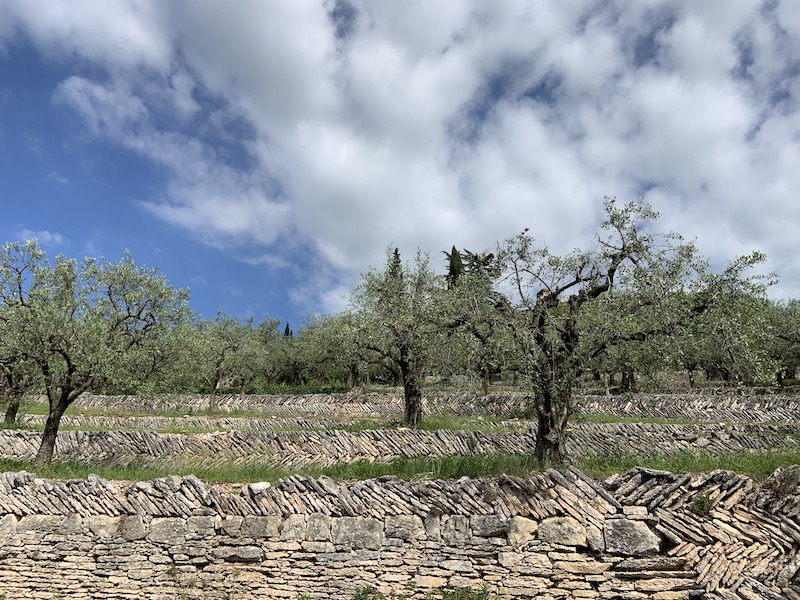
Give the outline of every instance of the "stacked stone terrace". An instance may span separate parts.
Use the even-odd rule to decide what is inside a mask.
[[[639,468],[598,483],[575,469],[552,470],[527,478],[402,481],[390,477],[352,483],[292,476],[276,484],[250,484],[230,489],[206,485],[194,477],[170,477],[138,483],[109,482],[92,476],[87,480],[50,481],[25,472],[0,474],[0,593],[9,598],[351,598],[355,590],[368,584],[385,593],[420,599],[442,587],[485,587],[502,598],[676,599],[707,598],[715,600],[800,599],[800,466],[776,472],[761,485],[734,473],[676,474]],[[277,416],[211,418],[191,415],[207,408],[207,398],[82,398],[82,405],[124,412],[157,409],[183,413],[180,422],[232,430],[205,434],[159,434],[149,431],[161,417],[68,416],[63,423],[85,428],[107,428],[113,431],[64,431],[59,434],[56,457],[107,462],[226,464],[270,461],[289,467],[312,462],[327,464],[349,460],[389,460],[402,456],[532,452],[534,440],[529,423],[519,422],[498,433],[388,429],[351,432],[327,428],[364,417],[391,420],[400,412],[400,397],[343,395],[307,397],[221,397],[219,409]],[[576,423],[569,438],[570,452],[670,453],[678,450],[729,451],[797,447],[797,401],[792,397],[672,396],[629,398],[583,397],[578,404],[578,413],[657,417],[693,424],[621,423]],[[425,404],[430,413],[472,414],[520,412],[526,398],[506,393],[491,399],[430,397]],[[31,459],[39,443],[37,432],[0,431],[0,455]]]
[[[0,479],[0,591],[10,598],[204,598],[350,598],[358,587],[370,585],[386,593],[404,593],[406,598],[423,598],[432,591],[448,587],[488,588],[502,598],[677,599],[800,599],[800,529],[796,521],[800,506],[800,468],[775,473],[763,486],[728,471],[696,476],[637,469],[598,484],[575,469],[551,470],[533,477],[404,482],[391,478],[348,483],[294,476],[275,484],[249,484],[233,495],[191,477],[172,477],[131,484],[112,483],[96,478],[60,482],[39,479],[28,473],[5,473]]]
[[[156,465],[168,460],[200,467],[231,463],[267,462],[290,469],[313,463],[325,466],[343,462],[384,461],[420,456],[508,454],[531,455],[535,439],[531,423],[519,420],[506,422],[507,430],[495,433],[463,431],[413,431],[400,428],[378,429],[350,432],[340,426],[368,417],[384,423],[402,413],[402,399],[396,394],[298,396],[222,396],[216,400],[222,417],[193,416],[208,408],[208,396],[136,397],[83,396],[78,405],[123,413],[156,409],[185,415],[175,418],[154,416],[66,415],[61,425],[80,430],[60,432],[55,456],[60,459],[127,464]],[[800,441],[800,400],[794,396],[673,395],[619,397],[583,396],[575,403],[579,421],[573,426],[566,447],[575,456],[620,454],[645,455],[700,451],[722,453],[794,448]],[[525,395],[506,393],[484,399],[467,395],[426,398],[426,411],[432,414],[521,413],[526,401]],[[39,434],[31,431],[1,431],[0,455],[20,460],[32,460],[38,447]],[[594,414],[671,419],[678,423],[603,423],[581,422],[581,417]],[[213,433],[191,434],[154,433],[171,425],[208,430]],[[20,416],[21,424],[43,426],[44,416]],[[279,415],[259,418],[223,416],[235,410],[250,414]]]
[[[231,431],[197,434],[156,433],[148,431],[63,431],[59,433],[55,456],[59,460],[127,465],[156,466],[165,462],[208,467],[224,464],[268,463],[287,468],[296,468],[313,463],[324,466],[357,461],[382,462],[421,456],[438,457],[457,454],[464,456],[507,454],[532,455],[535,443],[535,433],[530,430],[506,433],[439,430],[378,429],[353,432],[339,430],[319,431]],[[621,454],[628,455],[666,455],[679,451],[736,452],[754,450],[777,450],[797,447],[800,431],[793,425],[751,425],[734,428],[724,425],[665,425],[641,423],[606,424],[588,423],[574,426],[567,443],[568,452],[574,456]],[[0,456],[28,462],[35,457],[42,434],[36,431],[0,430]]]

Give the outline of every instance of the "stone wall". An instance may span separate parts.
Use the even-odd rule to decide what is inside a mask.
[[[589,395],[577,397],[576,412],[580,414],[599,414],[623,417],[660,418],[674,420],[725,422],[797,422],[800,417],[800,395],[775,395],[771,394],[753,395],[743,395],[730,393],[723,395],[693,394],[641,394],[617,396]]]
[[[575,395],[575,410],[577,414],[657,418],[677,420],[725,422],[796,422],[800,413],[800,395],[760,394],[742,395],[734,391],[705,390],[704,393],[638,394],[616,396],[594,395]],[[222,413],[239,411],[279,416],[346,417],[355,419],[366,417],[399,417],[403,411],[402,394],[363,394],[257,395],[221,395],[216,398],[217,409]],[[493,393],[484,398],[471,393],[440,393],[428,391],[423,400],[426,414],[481,415],[511,416],[524,414],[530,394],[515,392]],[[188,415],[208,410],[210,398],[206,395],[110,396],[86,394],[75,404],[88,408],[148,413],[155,410]]]
[[[0,592],[11,598],[295,598],[302,593],[314,598],[350,598],[357,587],[370,585],[382,591],[419,599],[441,587],[487,587],[502,598],[675,599],[693,597],[736,599],[800,599],[800,530],[796,521],[800,506],[800,468],[776,473],[761,486],[727,471],[698,476],[636,469],[600,485],[575,469],[553,470],[532,477],[405,482],[390,478],[349,483],[295,476],[274,484],[248,484],[236,492],[207,486],[192,476],[124,484],[98,480],[47,481],[25,472],[0,474]]]
[[[176,434],[139,431],[59,431],[54,458],[81,462],[150,465],[161,465],[165,463],[209,466],[224,464],[268,463],[293,469],[311,463],[327,466],[338,463],[359,461],[388,462],[396,459],[423,456],[516,454],[533,455],[536,434],[531,430],[499,433],[441,430],[431,431],[402,429],[351,431],[342,430],[276,431],[232,431],[196,434]],[[569,433],[566,450],[573,456],[621,454],[639,456],[664,455],[681,451],[698,451],[724,453],[758,450],[797,449],[800,432],[794,425],[668,425],[641,423],[586,423],[575,425]],[[0,456],[17,460],[33,460],[42,437],[38,431],[4,430],[0,432]]]

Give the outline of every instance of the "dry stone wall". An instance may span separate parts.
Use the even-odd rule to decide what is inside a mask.
[[[422,456],[518,454],[530,455],[534,452],[535,434],[532,430],[507,433],[483,433],[470,431],[383,429],[352,432],[342,430],[276,431],[231,431],[197,434],[156,433],[148,431],[59,431],[55,455],[56,459],[95,463],[154,465],[177,462],[199,466],[226,464],[268,463],[293,469],[311,463],[323,465],[358,461],[387,462],[395,459]],[[794,425],[667,425],[640,423],[605,424],[601,423],[586,423],[574,426],[567,441],[567,451],[574,456],[621,454],[641,456],[698,451],[722,453],[797,448],[800,430]],[[38,431],[0,430],[0,456],[19,460],[33,460],[42,436]]]
[[[576,413],[589,415],[600,414],[622,417],[659,418],[675,420],[729,422],[769,422],[786,423],[800,421],[800,396],[792,396],[768,394],[748,396],[728,393],[724,395],[694,394],[640,394],[625,396],[586,395],[578,397],[576,404]]]
[[[220,409],[285,415],[267,418],[186,416],[182,417],[87,415],[65,416],[62,424],[87,430],[104,429],[109,431],[61,431],[57,445],[57,457],[74,460],[150,464],[168,460],[206,466],[224,463],[270,462],[285,467],[298,467],[313,462],[325,465],[363,460],[384,461],[413,456],[440,456],[450,454],[531,454],[536,437],[528,424],[521,420],[506,432],[488,433],[391,429],[354,432],[333,429],[344,421],[368,417],[387,418],[400,412],[400,396],[371,394],[357,396],[344,394],[300,396],[223,396],[217,399]],[[690,396],[675,395],[618,397],[586,396],[577,399],[578,414],[608,414],[708,421],[704,424],[609,423],[578,423],[573,426],[567,443],[568,451],[575,456],[619,454],[644,455],[699,451],[723,453],[755,450],[796,448],[800,437],[797,398],[785,396],[747,397],[697,394]],[[88,395],[78,401],[82,406],[115,411],[142,411],[149,407],[172,411],[182,408],[188,413],[207,409],[208,397],[169,396],[154,398],[121,396],[113,397]],[[488,407],[524,405],[524,395],[507,394],[485,399],[463,396],[428,399],[428,408],[435,407],[440,412],[485,412]],[[32,459],[38,446],[38,435],[27,431],[0,431],[0,455],[23,460]],[[204,434],[160,434],[149,431],[170,426],[218,428],[231,430]],[[41,426],[42,416],[22,416],[23,422]],[[305,430],[301,433],[282,430],[288,428]]]
[[[703,393],[639,394],[617,396],[595,395],[577,395],[575,399],[576,414],[655,418],[691,421],[731,422],[796,422],[800,413],[800,395],[785,395],[766,393],[749,395],[717,390],[707,390]],[[366,417],[398,417],[403,411],[402,394],[363,394],[257,395],[223,395],[216,398],[217,409],[222,413],[239,411],[279,416],[348,417],[355,419]],[[514,392],[494,393],[484,398],[471,393],[443,394],[429,391],[423,399],[426,414],[481,415],[523,415],[529,401],[529,394]],[[155,410],[188,415],[208,410],[210,397],[195,395],[134,396],[107,396],[86,394],[77,401],[78,406],[108,410],[148,412]]]
[[[800,469],[777,472],[762,486],[727,471],[698,476],[637,469],[600,484],[574,469],[551,470],[533,477],[404,482],[391,478],[348,483],[294,476],[275,484],[249,484],[232,494],[188,476],[122,484],[99,479],[50,481],[25,472],[0,474],[0,591],[10,598],[298,598],[351,598],[356,588],[367,586],[417,599],[442,587],[487,587],[502,598],[681,599],[692,597],[717,599],[800,598],[800,529],[798,525]]]

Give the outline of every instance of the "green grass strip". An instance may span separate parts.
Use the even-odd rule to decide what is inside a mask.
[[[677,452],[667,455],[657,455],[646,457],[620,454],[616,455],[583,457],[579,461],[580,469],[599,480],[616,473],[621,473],[638,466],[674,472],[689,472],[704,473],[719,469],[730,470],[750,477],[756,481],[761,481],[773,472],[776,468],[800,464],[800,447],[784,450],[762,450],[749,452],[745,451],[725,454]]]
[[[46,467],[30,462],[0,460],[0,471],[29,471],[46,478],[59,479],[83,479],[92,473],[109,480],[144,481],[169,475],[194,475],[205,481],[219,483],[246,483],[262,481],[275,482],[292,474],[307,475],[317,477],[324,475],[337,480],[354,481],[386,476],[395,476],[405,480],[429,479],[457,479],[464,476],[473,478],[497,476],[502,474],[525,477],[540,470],[532,457],[517,455],[419,457],[396,460],[388,463],[356,462],[326,467],[310,465],[300,469],[287,470],[265,463],[211,467],[167,462],[159,467],[131,465],[122,466],[68,462],[56,462]],[[790,450],[746,452],[725,455],[678,453],[667,456],[642,457],[623,455],[586,457],[577,461],[577,466],[593,477],[600,479],[639,466],[676,472],[708,472],[718,469],[732,470],[760,481],[779,467],[800,464],[800,448]]]

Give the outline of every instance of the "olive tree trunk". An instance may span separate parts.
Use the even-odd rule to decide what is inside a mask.
[[[39,449],[35,461],[41,465],[46,465],[51,463],[55,448],[56,441],[61,419],[68,405],[59,400],[55,405],[51,404],[50,410],[46,422]]]
[[[420,423],[422,416],[422,388],[421,384],[422,370],[422,364],[420,360],[412,355],[405,346],[400,348],[400,358],[399,363],[401,374],[404,393],[404,424],[410,427],[415,427]]]
[[[537,427],[537,433],[534,454],[540,466],[565,463],[568,459],[566,444],[566,436],[568,420],[572,412],[572,403],[571,390],[558,391],[550,389],[545,389],[543,394],[536,401]]]

